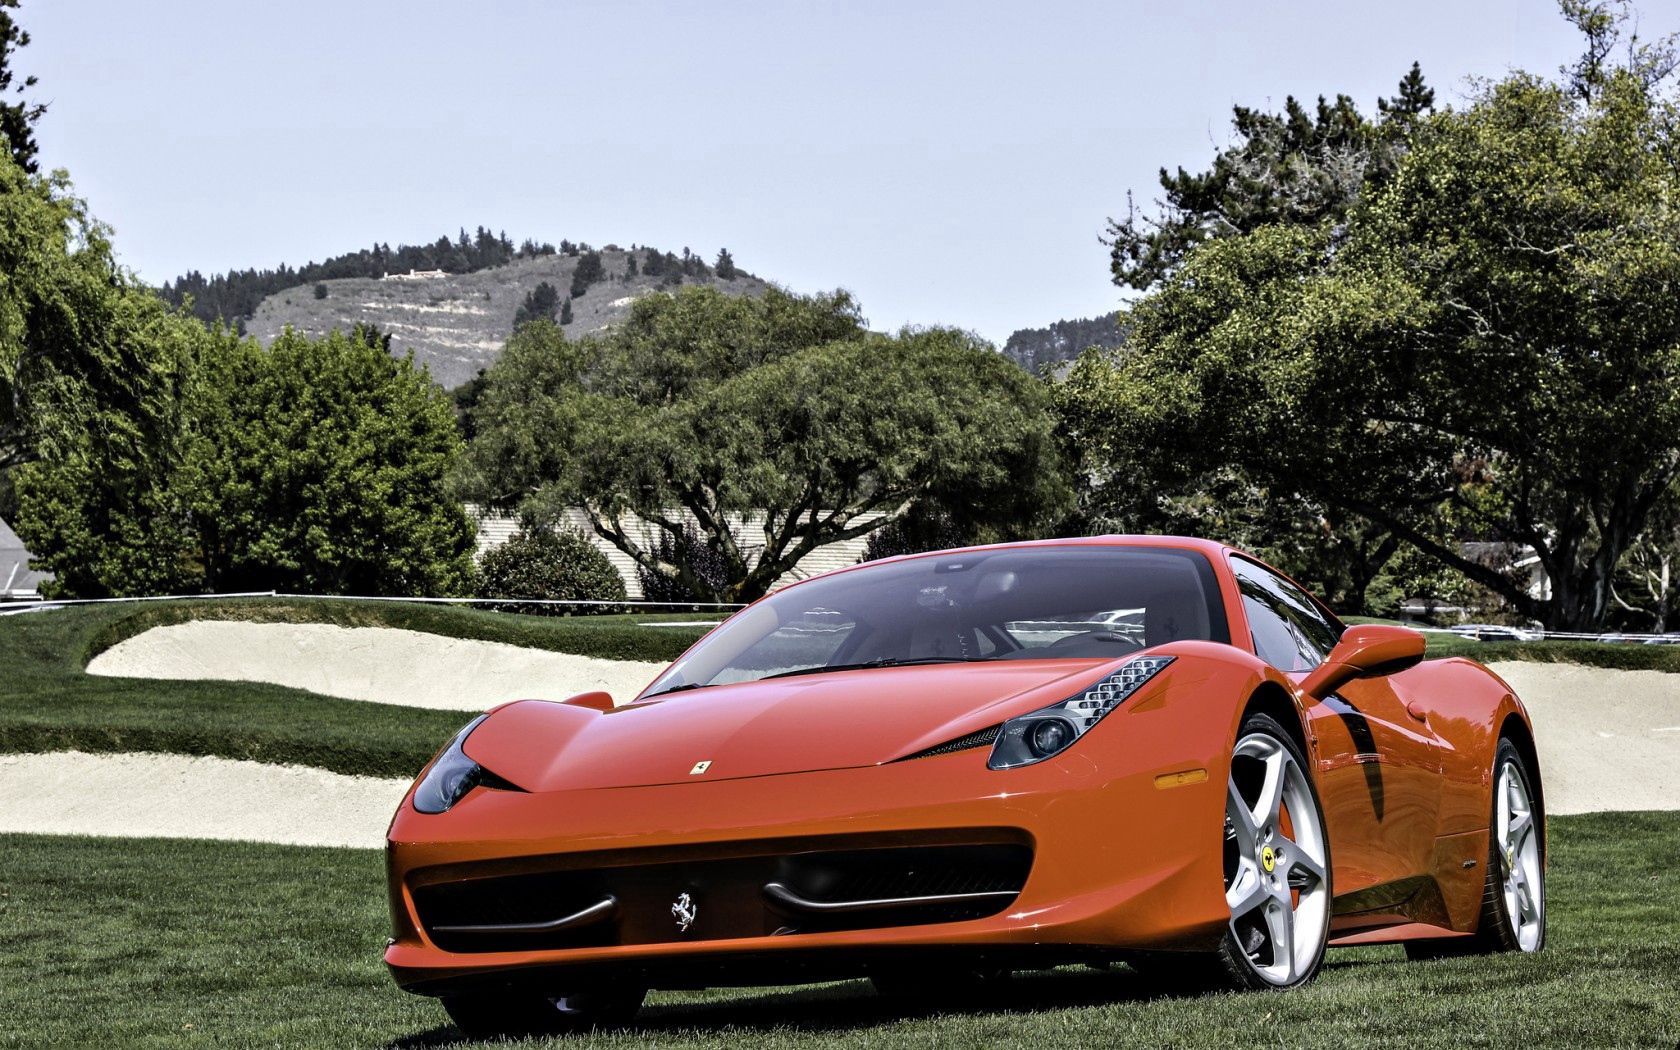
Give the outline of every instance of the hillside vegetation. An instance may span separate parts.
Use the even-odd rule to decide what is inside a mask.
[[[313,282],[277,291],[262,298],[244,327],[266,345],[288,326],[307,336],[321,336],[334,329],[349,330],[358,324],[371,325],[390,335],[392,352],[411,351],[441,385],[456,387],[496,360],[514,327],[515,314],[544,282],[566,297],[581,264],[598,255],[602,279],[571,299],[571,321],[561,325],[568,336],[578,337],[624,320],[634,300],[655,290],[682,285],[708,285],[732,295],[761,295],[768,282],[739,271],[725,280],[710,265],[662,267],[654,274],[647,273],[650,250],[627,251],[608,248],[597,252],[542,254],[520,257],[493,268],[429,277],[350,277]],[[637,274],[627,275],[630,256],[637,256]]]
[[[1097,317],[1058,320],[1042,328],[1025,328],[1015,331],[1004,344],[1002,352],[1034,375],[1042,375],[1064,363],[1074,360],[1087,349],[1094,347],[1110,349],[1124,345],[1125,335],[1118,315],[1112,313]]]

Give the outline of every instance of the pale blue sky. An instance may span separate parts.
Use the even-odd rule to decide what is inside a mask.
[[[1110,310],[1119,302],[1098,237],[1131,188],[1150,198],[1160,165],[1202,165],[1227,138],[1231,103],[1280,105],[1287,94],[1351,93],[1368,110],[1417,58],[1445,102],[1464,96],[1466,77],[1523,68],[1549,73],[1579,50],[1550,0],[1264,3],[779,3],[523,2],[132,0],[26,0],[18,16],[36,41],[20,58],[53,105],[38,134],[47,164],[67,167],[98,215],[115,226],[122,261],[155,282],[184,271],[302,262],[375,242],[414,242],[482,223],[515,236],[732,250],[740,265],[799,290],[850,287],[877,328],[909,323],[958,323],[999,342],[1014,328]],[[1647,35],[1680,28],[1680,2],[1642,3]]]

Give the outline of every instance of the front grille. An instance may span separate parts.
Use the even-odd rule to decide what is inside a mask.
[[[1029,846],[1014,844],[965,844],[808,851],[794,853],[482,876],[413,887],[412,894],[423,928],[440,949],[459,952],[560,949],[781,935],[961,921],[993,915],[1007,907],[1024,884],[1033,859]],[[595,908],[586,924],[562,929],[541,929],[541,925]],[[685,893],[695,909],[689,928],[683,930],[672,908]],[[527,926],[519,932],[483,928]],[[478,927],[466,932],[447,927]]]

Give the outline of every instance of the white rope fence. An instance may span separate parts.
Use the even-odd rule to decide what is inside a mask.
[[[0,615],[74,606],[150,602],[266,598],[478,606],[529,606],[599,608],[603,607],[639,609],[645,611],[667,610],[671,611],[700,610],[732,611],[744,607],[743,603],[723,603],[692,601],[658,602],[639,600],[571,600],[524,598],[478,598],[300,594],[274,591],[257,591],[202,594],[182,594],[91,599],[32,599],[0,603]]]

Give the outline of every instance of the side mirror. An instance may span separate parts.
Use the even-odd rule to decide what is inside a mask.
[[[1300,686],[1302,691],[1316,700],[1322,700],[1352,679],[1390,674],[1417,664],[1424,657],[1426,642],[1424,635],[1408,628],[1388,625],[1356,625],[1348,628],[1322,664],[1309,673]]]

